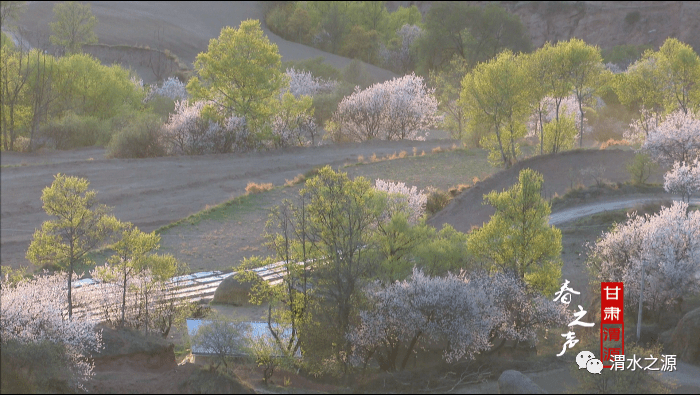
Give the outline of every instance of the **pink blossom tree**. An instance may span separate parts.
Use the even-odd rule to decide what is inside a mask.
[[[611,231],[604,233],[600,240],[590,247],[588,266],[597,281],[621,281],[625,283],[625,301],[630,307],[638,304],[642,287],[641,280],[641,271],[645,271],[644,281],[643,303],[650,310],[656,312],[658,319],[665,305],[679,305],[683,298],[697,293],[700,288],[700,211],[688,211],[688,204],[684,202],[673,202],[672,206],[663,208],[658,214],[642,216],[630,215],[625,223],[616,225]]]
[[[700,159],[696,159],[693,163],[687,164],[684,162],[675,162],[671,171],[667,172],[664,176],[664,188],[667,192],[679,194],[682,196],[683,200],[689,203],[691,196],[699,192],[700,192]]]
[[[681,110],[677,110],[670,114],[655,128],[650,131],[643,144],[641,149],[649,153],[652,158],[658,161],[669,165],[677,161],[689,163],[694,160],[700,157],[700,118],[689,110],[687,114]]]
[[[235,151],[244,151],[258,147],[254,142],[247,129],[245,119],[237,116],[231,116],[220,122],[209,119],[205,116],[205,109],[209,108],[216,112],[219,106],[212,102],[198,101],[191,103],[185,100],[175,102],[175,109],[163,129],[163,136],[166,142],[168,154],[182,154],[186,155],[212,153],[223,153]]]
[[[437,102],[433,94],[433,90],[426,88],[422,77],[411,74],[382,83],[375,84],[362,91],[357,86],[353,94],[344,98],[339,105],[333,117],[333,122],[338,129],[342,139],[357,141],[371,140],[376,138],[389,140],[398,139],[421,139],[418,133],[438,124],[441,119],[438,115]]]

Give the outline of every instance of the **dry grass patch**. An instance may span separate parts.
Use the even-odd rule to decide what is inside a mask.
[[[285,179],[285,186],[287,186],[287,187],[295,185],[305,181],[306,177],[302,174],[300,172],[295,178],[291,180]]]
[[[270,190],[274,187],[272,183],[264,183],[258,184],[253,182],[249,182],[245,189],[246,193],[246,195],[253,194],[261,193]]]
[[[628,146],[631,144],[626,140],[622,139],[620,140],[616,140],[612,138],[602,143],[600,147],[600,150],[604,150],[610,147],[615,146]]]
[[[362,155],[358,155],[357,160],[358,163],[363,163],[364,161],[364,156]]]
[[[374,163],[375,162],[379,161],[379,159],[377,157],[376,153],[373,153],[371,157],[370,158],[370,162]]]

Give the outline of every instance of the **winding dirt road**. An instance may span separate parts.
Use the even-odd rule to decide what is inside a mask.
[[[655,202],[661,200],[661,196],[653,195],[655,196],[628,198],[604,201],[594,203],[566,209],[551,214],[549,221],[550,225],[557,225],[605,211],[610,211],[629,208],[642,204]],[[691,205],[696,205],[700,204],[700,198],[694,198],[690,200]],[[680,197],[667,195],[674,200],[680,200]]]

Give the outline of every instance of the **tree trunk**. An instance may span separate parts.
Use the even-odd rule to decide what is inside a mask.
[[[404,370],[408,361],[408,360],[411,355],[412,351],[416,344],[421,334],[420,330],[414,337],[409,345],[408,349],[404,358],[401,365],[401,370]]]
[[[125,305],[126,301],[125,299],[126,295],[127,281],[127,273],[125,268],[124,274],[123,291],[122,304],[121,325],[123,328],[125,324]]]

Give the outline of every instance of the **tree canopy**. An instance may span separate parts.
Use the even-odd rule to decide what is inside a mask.
[[[281,71],[281,57],[276,46],[264,34],[257,19],[242,21],[239,28],[224,27],[217,39],[211,39],[207,51],[198,54],[195,63],[196,76],[191,79],[187,87],[188,92],[194,100],[212,101],[220,108],[219,118],[223,119],[235,116],[244,118],[250,131],[257,132],[270,117],[274,107],[273,101],[278,97],[280,90],[288,84],[286,75]]]
[[[519,182],[506,191],[500,192],[493,191],[485,196],[485,201],[496,208],[496,212],[484,226],[470,233],[467,244],[469,251],[491,271],[512,272],[536,290],[546,295],[554,292],[558,286],[561,273],[561,232],[548,224],[551,207],[541,196],[543,180],[542,175],[530,169],[523,169],[519,175]]]
[[[70,1],[68,2],[58,3],[53,7],[55,22],[50,23],[51,30],[53,34],[49,37],[52,44],[63,47],[66,53],[71,54],[79,52],[83,45],[97,43],[97,37],[94,31],[98,19],[92,14],[90,4],[83,4]]]

